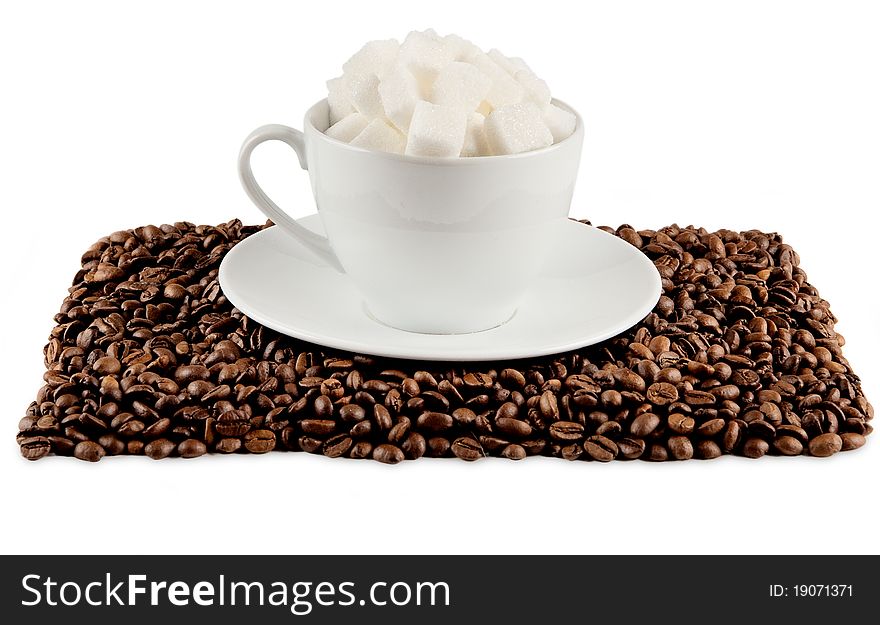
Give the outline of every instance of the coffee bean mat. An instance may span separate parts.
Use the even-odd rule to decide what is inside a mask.
[[[18,440],[23,457],[34,460],[53,454],[93,461],[112,455],[145,455],[154,459],[287,450],[392,463],[428,456],[475,460],[492,455],[514,460],[540,455],[577,461],[710,459],[729,454],[758,458],[767,454],[824,457],[863,446],[874,413],[841,350],[844,340],[834,329],[836,319],[800,267],[798,254],[776,234],[670,226],[657,231],[602,227],[649,255],[662,277],[663,294],[653,312],[632,329],[603,343],[557,356],[506,362],[452,364],[386,359],[328,349],[283,336],[247,318],[226,300],[216,278],[223,255],[237,242],[267,226],[246,226],[234,219],[216,227],[184,222],[119,231],[99,240],[85,252],[45,349],[45,383],[19,423]]]

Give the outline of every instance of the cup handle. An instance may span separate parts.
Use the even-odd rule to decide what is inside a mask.
[[[239,154],[238,166],[240,179],[246,193],[257,207],[276,224],[340,272],[344,273],[344,269],[331,247],[327,238],[319,235],[304,227],[277,206],[260,187],[254,176],[251,165],[251,154],[258,145],[266,141],[275,140],[284,142],[296,152],[302,169],[308,170],[303,132],[280,124],[271,124],[257,128],[244,141]]]

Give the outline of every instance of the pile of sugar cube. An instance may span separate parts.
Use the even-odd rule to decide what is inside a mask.
[[[566,138],[575,130],[576,116],[552,103],[549,88],[521,58],[505,56],[495,48],[485,53],[473,43],[453,34],[442,37],[430,30],[409,32],[402,44],[393,39],[368,42],[343,65],[343,75],[327,82],[330,126],[325,133],[332,138],[367,149],[417,156],[436,157],[470,157],[521,153],[549,146]]]

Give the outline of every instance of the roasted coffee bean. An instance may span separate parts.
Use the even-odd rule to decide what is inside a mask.
[[[436,388],[438,385],[437,381],[432,374],[426,371],[420,370],[421,371],[416,371],[413,377],[420,385],[430,388]]]
[[[432,432],[441,432],[452,428],[454,421],[453,417],[448,414],[428,411],[421,414],[417,420],[417,426],[422,429]]]
[[[352,423],[364,420],[366,417],[366,411],[362,406],[355,404],[348,404],[341,407],[339,411],[340,418],[345,422]]]
[[[602,391],[602,387],[596,383],[593,379],[586,375],[582,374],[574,374],[565,379],[565,386],[571,391],[575,391],[580,390],[592,393],[599,393]]]
[[[359,441],[353,445],[349,452],[349,458],[356,459],[363,459],[368,458],[371,456],[373,449],[372,444],[368,441]]]
[[[748,434],[751,436],[757,436],[769,441],[771,441],[775,438],[776,434],[775,428],[764,420],[757,420],[748,423]]]
[[[798,440],[803,445],[807,445],[809,438],[806,432],[802,428],[792,425],[784,424],[776,427],[776,432],[777,436],[791,436]]]
[[[53,416],[49,415],[46,415],[37,420],[35,427],[40,430],[52,430],[57,429],[58,423],[57,419]]]
[[[735,421],[730,421],[725,425],[722,443],[722,449],[727,453],[731,453],[736,449],[737,449],[742,439],[742,430],[739,423]]]
[[[697,434],[704,437],[712,437],[722,432],[727,425],[724,419],[718,418],[707,420],[697,428]]]
[[[297,440],[297,446],[303,451],[307,453],[315,453],[319,452],[323,444],[323,441],[317,438],[305,435],[302,435]]]
[[[158,420],[143,429],[141,433],[145,439],[152,439],[163,436],[168,431],[169,431],[172,425],[172,420],[166,417]]]
[[[685,436],[673,436],[668,439],[667,446],[672,457],[676,460],[687,460],[693,457],[694,453],[694,449],[690,439]]]
[[[212,382],[205,380],[196,380],[189,383],[186,388],[191,398],[200,399],[206,396],[214,390],[215,386]],[[144,387],[141,388],[149,389],[151,387]]]
[[[674,413],[669,415],[667,422],[670,429],[677,434],[688,435],[692,433],[695,426],[695,422],[693,418],[681,413]]]
[[[526,422],[515,418],[503,417],[498,417],[495,421],[495,425],[499,431],[510,436],[522,438],[528,437],[532,434],[533,428]]]
[[[623,390],[641,393],[645,391],[646,387],[644,379],[629,369],[618,369],[613,372],[614,379],[619,383]]]
[[[449,412],[451,406],[449,400],[440,393],[435,391],[426,391],[421,394],[420,398],[424,403],[425,409],[445,413]]]
[[[207,449],[203,442],[195,439],[188,439],[181,442],[177,447],[178,456],[179,455],[184,458],[193,458],[198,457],[206,453]]]
[[[473,461],[483,457],[484,453],[483,449],[478,441],[470,437],[459,437],[452,443],[451,448],[454,455],[462,460]]]
[[[493,455],[511,443],[508,439],[490,435],[479,435],[478,440],[484,451],[489,455]]]
[[[252,453],[265,453],[273,450],[276,445],[276,439],[275,434],[270,430],[262,429],[248,431],[244,436],[244,445],[247,450]]]
[[[646,448],[646,444],[643,439],[630,437],[624,437],[616,442],[619,452],[619,457],[625,459],[632,460],[641,457]]]
[[[314,410],[315,416],[319,419],[329,419],[333,414],[334,410],[333,403],[330,397],[326,395],[320,395],[314,399]]]
[[[800,426],[812,436],[817,436],[823,433],[825,427],[824,416],[818,411],[811,411],[803,415]]]
[[[215,450],[221,453],[233,453],[237,451],[241,448],[241,439],[235,438],[222,438],[215,443]]]
[[[529,439],[519,443],[525,450],[528,456],[540,455],[544,451],[547,446],[547,442],[542,439]]]
[[[375,447],[372,452],[372,458],[377,461],[387,464],[397,464],[401,462],[405,459],[404,452],[399,448],[393,445],[385,443]]]
[[[448,439],[441,437],[432,437],[427,440],[427,453],[432,457],[442,457],[447,456],[451,448],[451,444]]]
[[[555,394],[548,390],[543,393],[540,397],[539,404],[539,408],[542,415],[545,419],[555,420],[559,418],[559,412],[557,399]]]
[[[51,451],[57,455],[71,455],[75,447],[76,443],[69,438],[60,436],[53,436],[51,435],[47,437],[51,445]]]
[[[391,391],[391,386],[385,382],[377,379],[371,379],[373,380],[368,380],[363,383],[361,389],[367,392],[382,394]]]
[[[509,368],[502,370],[499,376],[501,382],[516,388],[523,388],[526,384],[525,376],[519,371],[515,369]]]
[[[773,447],[782,455],[793,456],[802,454],[804,448],[802,442],[795,437],[786,435],[776,438],[773,443]]]
[[[602,392],[599,398],[601,405],[611,409],[620,408],[623,404],[623,395],[618,391],[613,389],[609,389]]]
[[[175,372],[175,382],[188,384],[197,380],[209,380],[210,374],[207,368],[201,365],[185,365],[177,368]]]
[[[618,421],[607,421],[600,424],[596,429],[595,434],[605,436],[612,439],[618,438],[623,433],[623,427]]]
[[[78,459],[92,462],[96,462],[103,458],[106,452],[98,443],[91,441],[82,441],[76,444],[74,451],[74,456]]]
[[[304,419],[299,422],[302,430],[306,434],[318,436],[327,436],[335,432],[336,428],[336,423],[334,420],[326,419]]]
[[[697,442],[695,452],[696,457],[702,459],[713,459],[722,455],[721,447],[715,442],[711,440],[701,440]]]
[[[326,397],[332,401],[339,399],[345,395],[345,389],[342,383],[338,379],[330,378],[323,381],[320,387],[321,396]]]
[[[753,438],[748,438],[743,445],[743,455],[750,458],[759,458],[765,455],[769,450],[769,444],[766,440],[755,437]]]
[[[252,426],[247,414],[241,410],[231,410],[220,415],[214,425],[216,432],[222,436],[227,437],[239,437],[244,435],[250,430]]]
[[[103,376],[116,374],[120,372],[122,368],[122,366],[118,359],[109,356],[105,356],[96,360],[93,365],[92,368],[96,374]]]
[[[410,431],[411,421],[408,417],[401,417],[388,433],[388,441],[394,444],[398,444],[402,442]]]
[[[500,406],[496,412],[496,419],[500,418],[517,419],[520,415],[520,411],[519,406],[512,402],[505,402]]]
[[[718,398],[724,400],[734,400],[738,398],[740,394],[740,389],[736,385],[730,384],[714,387],[710,392]],[[724,363],[719,363],[725,366],[729,366]]]
[[[655,414],[648,412],[639,415],[630,423],[630,433],[635,436],[645,438],[654,432],[660,424],[660,418]]]
[[[336,458],[347,454],[353,445],[353,439],[349,436],[345,434],[339,434],[327,440],[323,445],[322,451],[323,455],[332,458]]]
[[[41,436],[24,438],[20,443],[20,450],[23,457],[29,460],[36,460],[50,453],[51,449],[51,444],[48,438]]]
[[[552,448],[553,455],[557,455],[563,459],[571,461],[578,460],[585,453],[582,444],[573,443],[565,446],[553,445]]]
[[[124,453],[126,450],[126,443],[121,440],[116,436],[112,434],[106,434],[99,437],[97,443],[103,447],[107,455],[118,455]]]
[[[841,450],[846,451],[857,449],[863,446],[866,441],[865,436],[859,433],[851,432],[847,432],[840,434],[841,442],[842,440]]]
[[[117,432],[120,436],[127,438],[135,436],[141,433],[145,429],[145,425],[142,421],[135,419],[129,419],[118,427]]]
[[[608,462],[614,459],[619,454],[618,446],[610,439],[604,436],[599,435],[595,435],[586,439],[583,445],[585,452],[593,459],[602,462]]]
[[[381,404],[375,404],[373,407],[373,418],[379,430],[390,430],[393,425],[391,414],[385,406]]]
[[[861,418],[851,418],[846,419],[842,427],[844,431],[855,433],[862,435],[866,434],[866,426],[865,421]]]
[[[500,451],[500,456],[512,460],[523,460],[527,455],[526,451],[520,444],[509,444]]]
[[[369,420],[365,420],[357,422],[353,425],[349,431],[352,436],[359,437],[364,437],[369,436],[373,429],[372,424]]]
[[[492,386],[494,382],[489,375],[482,373],[468,373],[463,376],[462,380],[465,386],[475,388],[488,388]]]
[[[659,462],[666,461],[668,458],[668,452],[665,446],[658,443],[654,443],[649,446],[647,454],[643,454],[642,458],[650,461]]]
[[[402,443],[400,447],[407,459],[417,459],[421,457],[426,453],[427,447],[427,442],[423,435],[417,432],[410,432]]]
[[[840,451],[843,447],[843,442],[841,437],[835,433],[825,433],[813,438],[809,443],[809,450],[811,455],[818,457],[828,457]]]
[[[452,416],[457,425],[464,427],[469,427],[475,423],[477,419],[477,416],[475,412],[469,408],[463,407],[453,410]]]
[[[409,378],[405,378],[401,384],[401,389],[402,393],[410,397],[418,396],[421,390],[418,383],[415,379],[407,377]]]
[[[675,386],[666,382],[653,383],[647,390],[646,395],[647,400],[653,404],[659,406],[664,406],[679,400],[679,393]]]
[[[556,421],[550,425],[549,430],[550,437],[558,441],[576,441],[582,438],[584,434],[584,427],[581,423],[565,421]]]
[[[684,402],[691,406],[706,406],[714,404],[716,401],[716,397],[711,393],[703,391],[693,390],[685,390],[683,396]]]
[[[175,443],[168,439],[164,438],[158,438],[147,443],[144,449],[144,454],[152,459],[157,460],[165,458],[171,455],[177,447]]]

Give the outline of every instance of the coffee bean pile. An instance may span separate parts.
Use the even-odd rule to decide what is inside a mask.
[[[232,245],[266,226],[245,226],[235,220],[215,227],[182,223],[115,232],[87,249],[45,351],[45,384],[19,424],[18,442],[23,456],[34,461],[51,453],[92,461],[119,454],[192,458],[209,452],[258,454],[276,450],[303,451],[332,457],[369,458],[391,464],[424,456],[475,460],[492,455],[514,460],[536,455],[595,461],[712,459],[728,453],[755,458],[768,454],[826,456],[863,446],[874,413],[842,352],[843,338],[834,331],[835,318],[799,266],[798,254],[776,234],[670,227],[657,231],[604,227],[651,257],[662,278],[663,294],[653,312],[632,330],[600,344],[558,356],[516,362],[454,365],[369,357],[318,347],[278,334],[248,319],[225,299],[217,280],[219,262]]]

